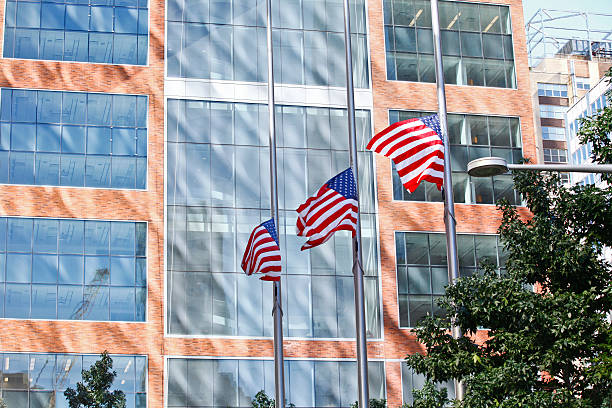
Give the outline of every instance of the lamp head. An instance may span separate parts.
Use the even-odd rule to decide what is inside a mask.
[[[508,172],[508,165],[505,159],[498,157],[485,157],[470,161],[467,166],[467,170],[469,175],[473,177],[487,177],[499,175],[503,174]]]

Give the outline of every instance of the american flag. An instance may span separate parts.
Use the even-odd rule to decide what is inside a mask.
[[[344,230],[351,231],[354,238],[356,231],[356,219],[358,208],[356,185],[352,170],[349,168],[334,177],[321,187],[315,195],[311,197],[297,209],[298,214],[297,227],[298,231],[297,235],[307,237],[308,241],[302,246],[302,250],[309,249],[322,244],[329,240],[335,231]]]
[[[430,116],[402,121],[393,124],[374,136],[367,145],[368,149],[381,154],[391,159],[395,164],[403,185],[412,193],[416,190],[422,180],[429,181],[437,185],[440,191],[443,183],[444,161],[444,150],[440,125],[438,115]]]
[[[269,281],[279,281],[281,273],[281,258],[280,249],[278,243],[278,237],[275,226],[274,219],[270,219],[256,227],[250,235],[243,257],[241,264],[242,268],[247,275],[251,275],[255,273],[261,273],[264,275],[259,279]]]

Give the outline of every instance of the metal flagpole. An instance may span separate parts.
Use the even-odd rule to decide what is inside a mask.
[[[272,22],[271,0],[267,0],[266,33],[267,38],[268,90],[269,132],[271,199],[271,215],[274,220],[277,233],[280,238],[280,228],[278,202],[277,177],[276,143],[275,120],[275,107],[273,57]],[[273,342],[274,348],[275,376],[275,408],[285,408],[284,385],[284,372],[283,339],[282,321],[283,313],[282,309],[281,280],[273,282],[273,306],[274,328],[274,338]]]
[[[444,206],[445,210],[444,217],[446,230],[447,258],[449,285],[453,285],[455,281],[459,278],[459,272],[457,251],[456,228],[456,221],[455,217],[450,158],[450,146],[448,134],[447,117],[443,66],[441,50],[441,43],[439,19],[438,6],[438,0],[431,0],[431,8],[433,39],[435,60],[438,107],[438,111],[441,129],[443,135],[444,149],[444,177],[443,182]],[[463,384],[459,381],[455,380],[455,395],[457,399],[463,400]],[[460,328],[451,321],[453,337],[457,339],[462,336]]]
[[[347,97],[350,165],[354,175],[357,192],[357,198],[356,234],[353,240],[353,264],[356,332],[356,345],[358,377],[358,408],[369,408],[369,397],[367,363],[366,323],[365,318],[364,287],[362,264],[361,231],[359,193],[358,163],[355,118],[354,93],[350,31],[350,15],[349,0],[344,0],[344,22],[347,92]]]

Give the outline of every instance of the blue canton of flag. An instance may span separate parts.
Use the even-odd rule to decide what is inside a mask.
[[[420,118],[420,119],[425,125],[431,129],[433,129],[443,142],[441,127],[438,115],[436,114],[429,116]]]

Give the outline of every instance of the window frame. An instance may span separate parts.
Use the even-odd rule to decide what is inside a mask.
[[[136,6],[116,5],[113,4],[109,6],[102,5],[82,4],[71,3],[65,1],[62,3],[41,3],[40,11],[40,16],[42,16],[42,4],[50,4],[64,7],[64,29],[42,27],[43,23],[39,16],[39,28],[33,27],[32,30],[38,30],[37,38],[39,38],[38,48],[42,48],[42,43],[41,32],[46,31],[56,33],[62,33],[63,42],[62,59],[46,58],[41,58],[42,49],[39,52],[38,58],[31,58],[14,56],[16,45],[15,31],[23,28],[17,28],[17,3],[36,4],[27,2],[19,1],[6,2],[4,10],[5,16],[8,16],[9,3],[15,3],[15,11],[14,26],[8,27],[8,19],[5,18],[3,40],[3,44],[7,44],[6,34],[12,30],[13,34],[13,44],[9,47],[3,47],[3,58],[8,59],[25,59],[37,61],[58,61],[66,63],[90,63],[121,66],[150,66],[150,57],[149,52],[151,36],[150,30],[151,26],[151,11],[149,0],[142,0],[136,2]],[[112,36],[112,45],[111,58],[114,58],[115,46],[115,34],[119,34],[118,38],[125,34],[134,36],[136,49],[136,63],[105,62],[95,61],[91,61],[91,55],[89,50],[91,41],[90,34],[108,34]],[[118,31],[113,27],[111,32],[101,31],[95,31],[91,29],[91,24],[92,6],[97,8],[110,7],[113,11],[113,24],[116,19],[114,11],[117,6],[119,9],[136,10],[136,25],[133,32],[129,33]],[[87,37],[87,54],[86,59],[81,60],[71,59],[63,59],[66,52],[66,33],[84,33]],[[68,24],[66,6],[81,6],[88,7],[88,30],[67,29]],[[144,57],[144,63],[138,63],[139,57],[139,49],[141,45],[139,39],[142,37],[146,38],[146,44],[142,44],[146,50]],[[147,13],[146,24],[146,35],[141,33],[140,16],[142,10]],[[12,50],[12,56],[5,56],[7,49]],[[144,3],[145,7],[140,7],[140,2]]]
[[[524,154],[523,147],[523,138],[521,117],[517,116],[506,116],[453,112],[448,115],[455,116],[463,116],[462,120],[467,121],[467,117],[481,117],[487,119],[487,130],[488,128],[488,118],[513,119],[518,120],[518,126],[521,156]],[[428,111],[406,110],[394,109],[390,108],[387,111],[387,123],[391,125],[391,115],[398,113],[400,114],[405,113],[419,115],[414,117],[428,116],[437,112]],[[463,205],[497,205],[494,203],[481,203],[475,202],[473,195],[474,188],[471,176],[467,175],[467,167],[464,172],[453,169],[453,174],[463,174],[467,176],[467,181],[470,192],[471,202],[467,203],[455,203]],[[395,184],[395,173],[394,164],[392,163],[389,175],[391,180],[392,194],[392,202],[422,202],[426,203],[441,202],[442,200],[437,201],[425,200],[411,200],[397,199],[393,191]],[[433,188],[430,182],[422,182],[418,189],[426,189]],[[518,206],[523,205],[519,197],[515,195],[516,205]],[[479,146],[470,144],[451,144],[451,146]],[[489,149],[500,148],[506,148],[489,144],[487,145]],[[511,146],[507,147],[511,151],[518,148],[513,146],[514,143],[511,139]],[[400,184],[403,197],[406,193],[405,188]],[[494,195],[494,184],[491,191]],[[404,120],[400,116],[399,120]]]
[[[2,101],[8,107],[2,109],[1,130],[9,129],[9,136],[0,138],[0,154],[5,154],[7,158],[12,155],[31,155],[30,162],[39,165],[38,157],[56,156],[57,170],[55,183],[39,182],[36,169],[32,168],[31,179],[24,181],[11,182],[11,171],[6,167],[6,181],[1,181],[0,185],[46,186],[64,188],[148,191],[150,126],[150,99],[148,94],[131,94],[51,90],[2,87],[0,93],[7,95]],[[31,149],[16,149],[11,146],[10,137],[11,127],[27,126],[32,128],[34,144]],[[97,159],[99,163],[107,162],[108,166],[107,185],[88,185],[88,156],[94,165]],[[130,161],[133,169],[128,176],[133,180],[131,186],[113,184],[112,170],[126,160]],[[121,117],[114,119],[113,112],[121,107],[122,98],[133,98],[133,124],[115,123],[122,121]],[[89,151],[89,134],[100,130],[107,131],[107,152]],[[57,139],[57,149],[45,149],[37,144],[42,128],[54,128]],[[70,148],[66,151],[59,145],[70,140],[68,129],[83,133],[82,146],[74,150]],[[49,95],[59,98],[60,109],[52,114],[55,118],[41,117],[41,113],[49,103],[45,103],[44,97]],[[132,143],[133,152],[111,153],[111,149],[117,149],[121,147],[118,142],[115,146],[112,136],[116,134],[127,134],[126,140]],[[70,175],[66,177],[69,182],[63,181],[63,162],[70,164],[74,162],[82,162],[82,172],[75,177]],[[100,109],[95,105],[100,102],[105,103],[102,120],[91,121],[88,116],[92,109]],[[26,97],[33,98],[33,105],[20,109],[16,100]],[[34,109],[27,118],[16,117],[23,109]],[[73,120],[66,120],[66,116],[78,116]],[[145,140],[144,144],[139,140],[144,134]],[[119,181],[124,176],[118,176]],[[4,139],[5,146],[1,147]]]
[[[443,38],[446,32],[456,33],[461,44],[461,33],[478,34],[481,40],[481,52],[482,58],[474,58],[462,55],[462,45],[459,46],[459,56],[443,55],[443,59],[449,60],[453,58],[457,59],[461,71],[465,77],[465,81],[470,82],[467,68],[463,68],[464,62],[473,62],[479,59],[482,70],[482,78],[483,84],[455,83],[447,81],[447,85],[464,86],[475,86],[487,88],[508,89],[517,89],[515,52],[510,7],[506,5],[496,4],[491,6],[498,7],[499,11],[503,7],[507,8],[508,28],[506,34],[502,26],[500,33],[492,33],[500,36],[504,55],[499,59],[485,57],[484,46],[484,36],[491,35],[488,31],[488,27],[482,28],[477,32],[470,30],[463,30],[453,23],[448,27],[452,26],[452,30],[441,29]],[[426,83],[435,83],[435,79],[431,81],[420,80],[420,67],[416,70],[417,79],[399,79],[396,56],[397,52],[394,39],[393,49],[389,47],[389,40],[396,37],[387,33],[403,25],[396,25],[393,20],[394,10],[391,11],[392,16],[386,16],[387,7],[383,6],[383,34],[385,50],[385,80],[390,81]],[[485,84],[487,80],[487,62],[493,65],[497,61],[501,61],[504,66],[502,70],[506,86],[498,86]],[[449,0],[442,2],[477,6],[476,14],[480,17],[480,5],[490,6],[488,4],[473,2],[461,2]],[[402,53],[418,62],[419,66],[422,55],[429,56],[430,54],[420,54],[415,46],[414,52]],[[511,38],[511,48],[506,45],[506,37]],[[393,0],[388,0],[389,5],[393,10]],[[408,27],[416,28],[417,24],[411,23]],[[508,59],[505,54],[511,51],[512,55]],[[508,62],[512,62],[512,68],[510,71]],[[392,71],[394,78],[388,77]],[[388,66],[392,59],[393,67]],[[506,14],[498,11],[498,15]],[[432,27],[428,25],[422,27]],[[445,48],[443,43],[442,48]]]
[[[32,220],[32,237],[30,239],[30,251],[9,250],[8,244],[5,248],[0,248],[0,256],[6,257],[3,266],[5,270],[0,270],[0,289],[4,290],[6,284],[8,286],[8,266],[6,260],[9,253],[30,255],[32,272],[34,255],[53,256],[57,257],[56,283],[48,283],[56,286],[56,318],[8,317],[4,317],[6,313],[6,304],[5,296],[0,297],[0,310],[2,314],[1,320],[55,321],[76,322],[132,323],[145,323],[149,321],[148,307],[150,302],[148,290],[149,286],[149,221],[121,220],[41,217],[7,216],[1,216],[0,222],[6,219],[4,225],[6,237],[9,233],[8,220]],[[85,247],[87,222],[95,223],[100,222],[108,223],[109,228],[108,247],[108,255],[100,255],[108,257],[109,267],[113,258],[127,258],[134,259],[134,282],[133,286],[125,285],[114,285],[110,280],[101,286],[109,288],[108,307],[108,319],[103,320],[97,319],[65,319],[59,318],[59,289],[61,285],[80,288],[83,294],[88,286],[84,276],[83,283],[60,282],[60,256],[81,256],[83,272],[86,275],[86,267],[85,262],[87,257],[96,257],[93,252],[89,252]],[[110,289],[114,287],[119,288],[134,288],[134,320],[112,320]],[[111,248],[112,242],[110,231],[113,223],[122,224],[128,223],[134,225],[134,255],[113,255]],[[61,233],[60,221],[71,222],[83,222],[82,253],[70,252],[63,252],[60,247]],[[36,251],[34,247],[35,243],[36,221],[58,221],[58,227],[56,237],[56,250],[45,252]],[[144,225],[144,255],[137,255],[138,240],[136,241],[138,224]],[[145,285],[138,285],[136,280],[137,266],[137,259],[144,259]],[[144,297],[143,311],[144,313],[143,320],[136,320],[138,289],[143,289]],[[21,283],[30,286],[30,305],[33,299],[32,287],[46,283],[35,282],[31,274],[30,279]],[[3,275],[6,269],[7,275]],[[6,294],[0,290],[0,294]]]
[[[445,232],[427,231],[417,231],[395,230],[394,233],[395,265],[395,274],[397,309],[398,323],[396,327],[401,330],[414,330],[416,326],[402,326],[401,310],[399,277],[398,276],[400,265],[407,267],[410,265],[429,268],[431,279],[433,279],[431,268],[440,267],[429,262],[430,257],[429,236],[433,235],[445,237]],[[402,264],[398,263],[398,252],[397,243],[399,234],[404,234],[427,235],[427,254],[428,264],[412,264],[407,262]],[[496,254],[497,266],[496,270],[500,273],[500,271],[505,270],[505,264],[501,265],[503,246],[500,240],[499,234],[491,233],[458,233],[457,236],[463,236],[472,237],[475,246],[472,249],[475,263],[473,267],[469,267],[473,273],[478,273],[479,269],[475,241],[475,237],[496,237]],[[434,303],[436,295],[433,291],[433,280],[431,280],[430,293],[426,295],[431,297]],[[407,317],[411,324],[410,314]],[[405,312],[409,313],[410,309]],[[411,296],[410,292],[407,296]],[[435,304],[432,306],[435,308]]]

